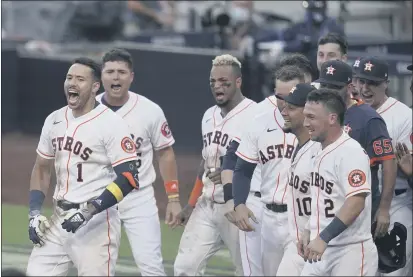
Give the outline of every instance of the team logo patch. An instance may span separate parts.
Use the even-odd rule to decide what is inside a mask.
[[[167,122],[164,122],[161,128],[161,132],[164,137],[169,138],[173,135],[172,134],[171,131]]]
[[[121,142],[121,146],[123,150],[127,153],[131,153],[131,154],[136,152],[136,147],[134,142],[128,137],[124,137]]]
[[[371,71],[373,66],[374,66],[374,65],[370,63],[370,61],[367,63],[365,65],[364,71]]]
[[[366,181],[366,176],[364,172],[360,170],[355,170],[351,171],[348,177],[348,181],[351,186],[354,187],[358,187],[363,185]]]
[[[334,71],[336,70],[334,67],[330,66],[327,68],[326,74],[334,75]]]

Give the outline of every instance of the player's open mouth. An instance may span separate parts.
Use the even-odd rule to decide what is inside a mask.
[[[362,95],[365,100],[371,100],[373,97],[373,95],[365,94],[363,93]]]
[[[114,84],[116,85],[111,85],[111,87],[112,91],[116,92],[120,92],[122,86],[118,84]]]
[[[215,98],[218,100],[223,100],[224,96],[224,93],[218,92],[215,93]]]
[[[79,93],[73,90],[68,90],[68,100],[69,104],[74,105],[78,102],[79,98]]]

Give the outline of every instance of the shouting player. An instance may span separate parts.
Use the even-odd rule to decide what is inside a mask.
[[[244,97],[241,91],[242,78],[241,73],[241,63],[234,57],[230,55],[217,56],[213,61],[210,76],[210,85],[216,104],[205,112],[202,121],[203,149],[202,151],[204,172],[198,184],[202,181],[204,190],[191,214],[191,205],[187,205],[183,210],[182,215],[184,223],[189,218],[182,236],[174,266],[175,276],[195,276],[203,271],[208,260],[214,254],[225,244],[228,248],[238,275],[243,275],[239,244],[239,233],[237,227],[230,223],[225,216],[226,207],[224,199],[223,185],[220,176],[221,161],[231,140],[243,127],[244,122],[248,119],[256,103]],[[210,175],[218,171],[218,175]]]
[[[298,144],[292,156],[289,174],[289,187],[287,192],[288,202],[288,208],[289,234],[291,238],[289,241],[276,276],[299,276],[304,266],[304,259],[298,255],[296,244],[299,240],[299,236],[303,231],[311,213],[311,194],[310,190],[312,157],[320,150],[320,143],[311,140],[307,129],[303,125],[304,119],[303,112],[307,97],[310,92],[316,88],[307,84],[297,84],[290,94],[284,98],[286,103],[285,107],[281,113],[285,122],[283,128],[284,132],[294,134],[297,138]]]
[[[124,49],[113,49],[104,54],[102,60],[102,82],[105,92],[97,96],[97,100],[124,118],[129,126],[131,135],[136,145],[140,185],[139,190],[135,190],[126,197],[119,205],[120,216],[131,246],[134,259],[140,271],[143,276],[165,276],[161,250],[161,232],[157,205],[152,184],[157,179],[153,163],[153,157],[154,149],[158,160],[160,171],[168,198],[168,202],[166,210],[166,223],[172,227],[177,226],[179,222],[177,217],[181,209],[179,198],[177,168],[173,147],[174,139],[162,109],[156,104],[144,96],[129,91],[134,76],[132,56]]]
[[[127,125],[122,119],[105,106],[98,103],[95,99],[96,93],[100,87],[101,67],[92,60],[85,58],[76,59],[67,72],[64,89],[68,105],[50,114],[45,121],[37,150],[37,156],[30,182],[30,211],[29,238],[37,246],[33,250],[29,259],[27,270],[28,276],[66,276],[71,265],[77,268],[79,276],[114,276],[120,241],[120,220],[116,205],[125,196],[135,188],[139,188],[138,179],[136,149]],[[55,167],[57,183],[54,196],[54,212],[49,222],[41,213],[41,208],[49,186],[53,163]]]
[[[372,196],[372,220],[377,222],[374,237],[381,237],[387,233],[390,221],[390,216],[389,212],[394,190],[397,166],[391,140],[385,123],[381,116],[373,109],[370,106],[359,101],[352,100],[352,80],[353,74],[351,66],[342,61],[332,60],[324,63],[321,69],[319,82],[321,87],[336,89],[346,104],[347,109],[344,117],[345,131],[363,147],[370,157],[371,172],[372,184],[371,182]],[[380,163],[382,165],[384,176],[381,196],[380,197],[378,173]]]
[[[240,230],[240,247],[243,269],[245,276],[263,276],[262,267],[261,238],[261,221],[264,205],[261,199],[260,186],[261,188],[261,164],[257,164],[252,177],[250,185],[250,192],[245,205],[250,209],[255,219],[250,223],[255,232],[248,232]],[[224,185],[224,193],[226,192],[229,199],[232,198],[232,181],[233,173],[238,158],[236,154],[242,134],[231,141],[223,160],[223,169],[221,178]],[[286,56],[279,62],[278,69],[287,66],[295,66],[303,73],[305,82],[310,83],[312,79],[312,69],[310,61],[303,54],[294,53]],[[268,110],[272,111],[277,107],[275,94],[273,94],[262,101],[255,106],[255,113],[261,113]],[[226,215],[231,222],[235,222],[235,213],[233,209],[233,200],[229,206],[230,211]],[[241,132],[246,131],[242,128]]]
[[[298,83],[304,83],[304,76],[298,67],[290,66],[284,66],[276,71],[275,83],[276,87],[277,107],[258,113],[248,125],[241,138],[240,144],[236,153],[238,157],[233,178],[233,192],[237,226],[244,231],[254,231],[248,219],[254,216],[250,209],[245,205],[250,187],[251,176],[257,164],[260,164],[262,181],[260,189],[262,196],[262,201],[265,205],[264,212],[262,216],[261,237],[262,265],[264,276],[275,276],[287,245],[288,233],[287,197],[286,199],[288,165],[294,150],[296,140],[294,135],[284,133],[282,127],[284,123],[280,113],[285,105],[283,100]]]
[[[412,154],[412,142],[413,138],[412,131],[412,111],[409,107],[397,100],[386,95],[388,87],[388,64],[384,61],[375,57],[365,57],[360,62],[360,70],[358,74],[361,91],[361,96],[365,102],[377,111],[386,123],[389,134],[392,140],[393,148],[396,149],[397,143],[404,143],[408,149]],[[398,167],[394,194],[390,209],[390,230],[393,229],[394,222],[401,222],[407,229],[407,238],[406,245],[412,246],[412,190],[409,185],[408,178],[402,170]],[[406,247],[406,267],[385,275],[396,276],[410,276],[412,268],[412,247]],[[377,145],[376,151],[386,151],[386,145]],[[382,177],[379,171],[379,178],[383,186],[386,178],[385,171]]]
[[[301,276],[374,276],[377,270],[378,262],[377,250],[372,238],[371,229],[370,169],[368,156],[359,143],[348,136],[342,129],[346,107],[342,98],[333,90],[323,88],[313,91],[308,95],[304,110],[304,126],[308,129],[311,140],[321,143],[321,151],[312,157],[311,188],[311,213],[309,223],[309,230],[305,230],[301,236],[298,245],[299,252],[307,262],[304,267]],[[309,234],[311,239],[309,243]]]

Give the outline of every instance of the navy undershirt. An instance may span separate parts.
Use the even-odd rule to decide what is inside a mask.
[[[102,103],[103,104],[109,108],[113,111],[115,112],[121,108],[123,106],[115,106],[108,104],[103,95],[101,99]]]

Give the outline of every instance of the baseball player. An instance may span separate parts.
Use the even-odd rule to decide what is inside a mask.
[[[247,232],[240,230],[240,249],[244,274],[247,276],[263,276],[262,267],[261,242],[261,221],[264,204],[260,199],[261,197],[260,189],[261,185],[261,165],[257,164],[252,177],[250,187],[250,192],[246,201],[246,205],[251,211],[255,218],[251,223],[254,232]],[[233,173],[238,158],[236,154],[242,134],[232,140],[224,157],[221,176],[222,181],[227,189],[228,198],[232,198],[232,181]],[[310,61],[304,55],[295,53],[285,56],[278,65],[278,69],[287,66],[296,66],[303,73],[305,82],[310,83],[312,79],[312,69]],[[275,95],[271,95],[256,105],[255,109],[255,113],[259,113],[265,111],[272,111],[277,107]],[[235,213],[233,209],[233,200],[229,207],[230,211],[225,215],[232,223],[235,219]]]
[[[346,38],[336,33],[329,33],[324,36],[320,38],[318,42],[317,59],[317,68],[320,73],[321,71],[321,67],[323,63],[329,60],[340,60],[346,63],[347,59],[348,44]]]
[[[250,209],[245,205],[250,187],[251,176],[257,164],[261,166],[261,184],[260,191],[262,196],[261,200],[265,205],[261,226],[261,240],[262,264],[264,276],[275,276],[287,245],[289,236],[287,227],[288,222],[287,209],[287,174],[288,166],[296,144],[296,139],[294,135],[284,133],[282,128],[284,123],[280,113],[285,104],[282,98],[289,94],[292,88],[299,83],[304,83],[304,76],[298,67],[290,66],[285,66],[277,70],[275,79],[276,87],[277,107],[257,114],[247,127],[241,138],[240,144],[236,153],[238,157],[233,178],[233,191],[236,223],[239,229],[248,232],[253,230],[249,218],[254,216]]]
[[[30,184],[29,238],[35,245],[28,262],[27,276],[66,276],[71,265],[77,268],[79,276],[114,276],[120,241],[120,220],[116,205],[125,196],[135,188],[139,188],[137,165],[136,149],[127,125],[122,119],[105,106],[98,103],[95,99],[96,93],[100,87],[101,67],[92,60],[85,58],[76,59],[69,69],[64,84],[64,89],[68,105],[50,114],[45,120],[37,150],[37,158],[32,173]],[[48,189],[53,163],[55,167],[57,183],[54,198],[54,212],[50,220],[41,215],[41,208]]]
[[[307,261],[300,276],[374,276],[378,266],[378,257],[377,250],[371,235],[371,206],[370,187],[371,181],[369,160],[368,156],[360,144],[346,134],[343,130],[344,116],[346,105],[340,95],[333,90],[323,88],[313,91],[308,95],[304,110],[304,126],[308,129],[311,140],[321,142],[321,151],[312,157],[312,167],[310,187],[311,193],[311,213],[308,228],[301,235],[297,246],[300,254]]]
[[[396,177],[397,166],[391,140],[385,123],[382,117],[373,109],[368,105],[361,102],[352,100],[352,80],[353,74],[351,66],[342,61],[334,60],[323,63],[320,74],[319,82],[321,86],[337,90],[342,97],[346,104],[346,110],[344,119],[345,131],[363,147],[367,152],[370,158],[372,183],[372,221],[377,222],[374,237],[381,237],[387,233],[390,221],[389,210],[393,196]],[[380,194],[379,187],[378,172],[380,163],[382,165],[384,174],[382,193]]]
[[[230,55],[217,56],[213,61],[210,76],[210,85],[216,104],[205,112],[202,121],[203,151],[202,149],[203,163],[203,173],[196,182],[195,187],[203,187],[202,195],[197,201],[192,211],[191,202],[182,210],[182,219],[183,223],[187,222],[182,236],[174,266],[175,276],[196,276],[203,271],[208,260],[212,256],[224,245],[228,248],[235,267],[237,275],[243,275],[240,253],[238,229],[225,218],[224,192],[220,174],[221,161],[231,140],[243,126],[244,122],[250,117],[250,112],[257,103],[244,97],[240,89],[242,84],[241,63],[234,57]]]
[[[357,71],[358,73],[361,58],[357,58],[354,63],[352,69],[353,69],[352,82],[352,98],[358,100],[360,100],[361,99],[359,87],[359,79],[357,76]]]
[[[168,198],[168,203],[166,211],[166,223],[173,227],[178,225],[178,215],[181,210],[179,199],[179,186],[177,176],[177,169],[173,147],[174,139],[162,109],[156,104],[144,96],[129,91],[134,76],[132,56],[124,49],[114,49],[105,53],[102,58],[102,82],[105,92],[97,96],[96,99],[114,111],[125,120],[130,128],[131,136],[135,142],[138,159],[138,163],[140,186],[139,190],[132,191],[119,205],[120,217],[130,243],[134,259],[140,271],[143,276],[165,276],[161,248],[161,231],[157,205],[152,184],[157,179],[153,163],[153,152],[157,155],[160,171]]]
[[[404,104],[393,98],[386,95],[388,87],[388,66],[386,62],[376,57],[365,57],[360,62],[360,70],[358,74],[361,91],[361,96],[365,102],[377,111],[386,123],[389,134],[392,139],[392,145],[395,150],[397,143],[404,143],[408,149],[412,154],[412,142],[413,138],[412,131],[412,110]],[[408,178],[399,167],[397,171],[396,183],[393,198],[390,209],[390,230],[392,229],[395,222],[401,222],[407,229],[407,241],[406,245],[412,246],[412,190],[409,185]],[[406,252],[406,267],[384,275],[399,276],[408,276],[412,269],[412,251],[411,247],[407,247]],[[379,152],[386,151],[386,145],[377,145],[375,150]],[[379,171],[380,184],[382,182],[384,191],[385,171],[382,177]]]
[[[303,125],[304,118],[303,111],[307,96],[311,91],[315,89],[313,86],[306,84],[297,84],[290,94],[284,98],[286,103],[285,107],[281,113],[284,119],[284,124],[283,128],[284,132],[294,134],[297,138],[298,144],[292,156],[289,173],[288,202],[288,208],[289,234],[291,238],[288,242],[287,246],[276,276],[299,276],[304,266],[304,259],[298,255],[296,244],[299,240],[299,236],[303,231],[311,213],[311,194],[310,189],[312,156],[316,154],[320,149],[320,143],[311,140],[307,129]]]

